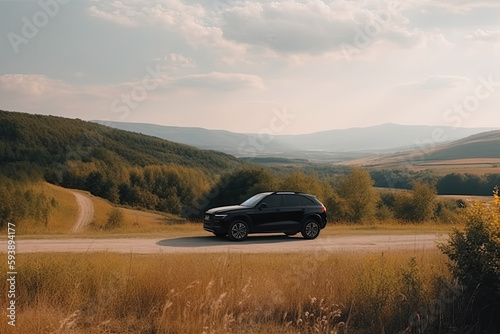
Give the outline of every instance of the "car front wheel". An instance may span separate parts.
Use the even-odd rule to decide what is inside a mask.
[[[246,222],[238,219],[230,223],[228,236],[230,240],[237,241],[241,241],[246,239],[248,235],[248,227]]]
[[[314,239],[319,235],[320,231],[320,227],[319,223],[315,220],[314,219],[310,219],[305,222],[305,223],[301,232],[302,236],[307,239]]]

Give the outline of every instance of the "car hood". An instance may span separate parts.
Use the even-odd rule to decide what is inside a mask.
[[[248,207],[239,205],[235,205],[231,206],[218,207],[210,209],[205,213],[209,214],[224,213],[230,211],[234,211],[248,209]]]

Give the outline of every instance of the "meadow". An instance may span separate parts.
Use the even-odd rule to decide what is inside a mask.
[[[451,283],[445,256],[437,250],[365,253],[255,254],[229,253],[224,254],[126,255],[106,253],[72,254],[23,254],[18,257],[17,314],[16,328],[11,328],[6,321],[0,322],[0,333],[397,333],[408,329],[410,325],[436,329],[435,333],[448,333],[446,309],[453,305],[456,286]],[[6,319],[7,296],[0,294],[1,318]],[[1,267],[0,286],[3,291],[7,290],[6,268]]]

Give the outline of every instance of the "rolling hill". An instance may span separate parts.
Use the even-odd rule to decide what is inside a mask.
[[[93,123],[75,119],[51,116],[34,115],[25,113],[0,111],[0,165],[11,163],[27,162],[40,167],[51,167],[56,163],[63,164],[70,160],[88,162],[94,159],[101,160],[115,164],[123,164],[127,166],[142,166],[173,163],[189,167],[198,167],[212,171],[224,169],[229,166],[241,164],[239,160],[232,156],[219,152],[203,150],[186,145],[172,142],[155,137],[116,129]]]
[[[494,130],[473,135],[448,143],[424,146],[420,149],[401,151],[396,153],[386,154],[381,154],[377,156],[349,161],[343,164],[359,165],[369,167],[388,169],[410,167],[417,169],[433,168],[434,169],[443,169],[456,172],[458,168],[462,172],[472,172],[471,168],[484,168],[486,172],[498,172],[500,169],[500,130]]]
[[[495,131],[491,131],[473,135],[468,137],[448,144],[442,145],[431,152],[423,156],[425,162],[435,161],[467,159],[500,159],[500,130]]]

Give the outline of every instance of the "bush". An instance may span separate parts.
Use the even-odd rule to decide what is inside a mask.
[[[437,206],[436,197],[436,189],[431,185],[420,182],[413,182],[413,191],[403,191],[399,192],[395,195],[394,204],[396,216],[399,219],[412,222],[422,222],[430,220],[434,217],[434,212]]]
[[[117,208],[113,208],[109,214],[108,219],[105,225],[105,229],[113,229],[118,227],[122,225],[124,220],[124,216],[122,211],[121,210]]]
[[[448,242],[440,245],[441,250],[447,255],[452,262],[450,266],[454,276],[464,286],[463,305],[468,305],[464,311],[465,323],[471,333],[498,333],[500,329],[500,282],[500,207],[497,187],[495,195],[495,202],[491,205],[480,203],[474,203],[467,208],[464,216],[466,225],[464,231],[454,230]]]

